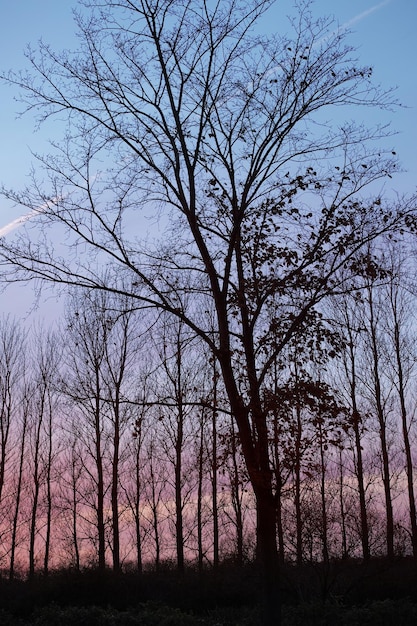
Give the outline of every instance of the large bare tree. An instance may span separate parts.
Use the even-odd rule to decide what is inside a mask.
[[[411,202],[385,205],[380,196],[365,200],[365,188],[396,170],[395,156],[376,145],[386,130],[349,122],[338,126],[328,121],[336,107],[353,106],[390,107],[393,95],[372,85],[370,68],[359,66],[342,33],[327,19],[313,20],[308,2],[299,1],[290,36],[261,37],[254,32],[257,21],[274,3],[269,0],[188,1],[184,0],[93,0],[84,4],[92,10],[77,17],[81,47],[73,53],[56,53],[44,43],[29,56],[34,72],[27,74],[12,73],[6,78],[21,89],[28,109],[38,111],[40,123],[54,116],[69,120],[66,135],[54,144],[51,156],[41,156],[30,187],[22,192],[3,191],[7,197],[35,212],[31,222],[40,228],[20,232],[15,240],[2,240],[0,250],[4,279],[13,281],[31,278],[126,293],[136,299],[138,307],[157,307],[177,317],[207,344],[217,360],[236,425],[257,505],[257,551],[263,570],[265,623],[278,623],[277,583],[276,508],[268,444],[268,414],[262,398],[266,375],[295,331],[300,333],[325,295],[348,287],[350,275],[364,270],[358,259],[362,246],[382,233],[411,222]],[[144,236],[146,216],[159,216],[165,234],[156,242]],[[68,250],[61,255],[49,235],[59,223],[68,235]],[[98,266],[107,263],[106,281]],[[215,332],[209,314],[215,310]]]

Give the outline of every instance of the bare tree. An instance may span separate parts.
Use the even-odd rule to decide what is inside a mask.
[[[19,326],[16,320],[13,320],[9,317],[3,317],[0,321],[0,503],[1,501],[5,482],[6,466],[9,454],[9,448],[11,429],[13,417],[17,412],[20,400],[19,389],[19,381],[23,378],[24,370],[24,350],[25,334]]]
[[[106,351],[106,342],[108,330],[100,303],[94,302],[94,297],[78,299],[74,296],[72,304],[68,307],[67,326],[66,374],[63,380],[63,391],[74,406],[78,406],[82,419],[83,427],[78,426],[77,432],[79,439],[83,441],[86,452],[84,460],[84,469],[90,477],[94,486],[92,496],[94,501],[92,505],[95,511],[98,549],[97,559],[99,569],[104,570],[106,563],[105,510],[105,496],[107,488],[104,454],[108,441],[107,433],[105,429],[105,404],[106,392],[102,374]]]
[[[60,258],[42,234],[35,242],[22,231],[15,241],[2,240],[0,250],[5,280],[37,279],[124,292],[137,299],[137,306],[160,308],[178,318],[207,344],[217,358],[258,507],[258,555],[263,565],[265,623],[278,623],[276,517],[268,439],[268,425],[262,390],[266,374],[295,331],[300,331],[307,315],[327,294],[347,287],[336,279],[338,269],[361,270],[351,262],[356,251],[382,233],[406,222],[411,225],[411,200],[385,206],[380,197],[364,201],[364,188],[395,170],[395,159],[371,142],[386,133],[381,127],[370,131],[352,123],[333,128],[321,113],[333,106],[390,106],[393,98],[371,84],[371,68],[357,66],[341,32],[328,20],[312,21],[308,1],[299,3],[291,37],[259,38],[251,33],[259,17],[271,6],[270,0],[217,2],[212,8],[206,0],[184,4],[175,0],[108,0],[92,3],[92,17],[76,18],[82,42],[78,54],[56,53],[42,43],[38,54],[28,52],[35,75],[9,74],[8,81],[21,87],[30,110],[38,110],[40,122],[55,114],[68,114],[69,126],[65,140],[57,145],[53,158],[39,157],[49,183],[45,190],[35,176],[32,187],[22,193],[4,192],[6,196],[36,212],[36,221],[46,227],[60,222],[70,233],[70,257]],[[142,208],[170,219],[169,241],[155,246],[131,233],[128,216]],[[96,176],[101,157],[106,158],[108,149],[117,155],[108,171]],[[273,299],[279,306],[273,323],[265,326],[265,312]],[[96,269],[96,261],[111,263],[105,280]],[[214,336],[205,313],[214,309],[216,320]],[[83,258],[77,251],[83,242],[94,256]]]
[[[351,425],[354,442],[354,456],[353,461],[358,489],[360,517],[362,553],[363,558],[366,562],[370,559],[369,532],[366,499],[366,486],[363,455],[363,440],[365,411],[360,412],[360,407],[358,386],[360,379],[360,367],[358,354],[361,348],[360,334],[365,330],[363,318],[359,310],[357,299],[361,297],[359,291],[351,297],[345,297],[339,300],[332,313],[333,317],[341,330],[345,346],[340,356],[342,365],[343,377],[346,381],[347,391],[346,403],[350,405],[351,411]]]
[[[81,565],[81,541],[79,524],[81,513],[81,506],[83,499],[81,495],[82,491],[82,475],[83,471],[82,452],[82,445],[78,437],[77,430],[74,423],[78,416],[72,416],[73,424],[69,418],[69,431],[66,436],[65,447],[67,452],[63,460],[64,467],[66,471],[62,471],[60,482],[60,492],[59,490],[60,504],[64,516],[68,518],[67,527],[64,523],[64,530],[65,536],[62,540],[63,545],[69,541],[69,550],[71,557],[70,564],[76,571],[80,571]]]
[[[32,494],[31,499],[29,554],[29,577],[34,578],[37,562],[37,540],[41,525],[45,531],[43,565],[43,573],[48,575],[51,543],[52,515],[52,474],[54,454],[54,420],[56,409],[56,397],[58,368],[60,353],[57,335],[40,327],[36,331],[32,353],[33,375],[33,392],[30,398],[30,441]]]
[[[165,464],[159,456],[155,443],[155,432],[149,430],[146,445],[146,464],[147,472],[144,473],[143,479],[146,483],[145,500],[148,510],[148,514],[145,514],[152,529],[154,545],[154,557],[155,568],[158,572],[161,562],[162,538],[161,524],[162,526],[162,516],[161,511],[162,505],[165,495],[166,469]]]
[[[235,532],[235,536],[233,544],[232,556],[238,565],[242,565],[244,560],[245,553],[244,538],[244,512],[245,508],[244,503],[245,494],[247,493],[247,486],[248,478],[246,472],[242,471],[242,462],[235,425],[232,419],[222,437],[224,451],[222,460],[223,470],[223,475],[227,475],[227,482],[230,492],[230,503],[228,507],[225,507],[225,512],[233,527]],[[233,513],[227,513],[229,507]]]
[[[132,422],[133,418],[133,405],[129,403],[129,395],[133,401],[131,388],[127,389],[127,381],[132,386],[133,360],[137,355],[133,332],[135,328],[135,317],[126,302],[118,301],[118,306],[123,311],[101,311],[105,317],[108,331],[105,346],[105,358],[106,370],[104,374],[105,391],[110,411],[110,420],[112,424],[111,488],[113,571],[120,571],[120,526],[119,522],[120,512],[120,468],[122,459],[122,448],[123,438]]]
[[[389,269],[389,281],[386,287],[389,310],[388,322],[384,330],[393,348],[394,357],[392,365],[394,384],[398,395],[401,426],[405,460],[405,470],[406,474],[412,549],[414,558],[417,558],[417,521],[413,469],[414,465],[410,437],[410,432],[413,421],[408,402],[410,381],[414,369],[416,356],[414,347],[415,337],[411,330],[414,323],[414,316],[412,312],[414,302],[407,288],[408,278],[408,269],[404,260],[392,247],[387,249],[390,257],[386,259]]]
[[[378,273],[370,254],[369,256],[369,277],[366,284],[365,309],[367,333],[369,352],[370,379],[369,386],[371,404],[376,414],[380,443],[382,478],[385,504],[386,526],[386,549],[388,559],[394,559],[394,518],[391,487],[390,450],[388,419],[389,413],[389,390],[384,390],[383,381],[385,366],[384,366],[386,351],[385,341],[383,336],[381,317],[386,313],[381,305],[377,282]]]
[[[150,371],[155,367],[146,342],[147,335],[146,331],[138,341],[136,355],[140,362],[140,368],[135,368],[136,378],[133,388],[137,395],[137,404],[134,408],[131,434],[126,443],[126,480],[122,482],[122,488],[125,495],[126,501],[134,520],[134,533],[136,552],[136,563],[137,571],[141,572],[143,568],[143,551],[142,547],[144,531],[143,524],[143,508],[145,501],[145,483],[144,468],[146,464],[145,449],[145,443],[150,422],[148,418],[148,413],[151,409],[149,382]]]
[[[26,335],[22,333],[18,346],[20,354],[18,363],[20,384],[18,389],[13,390],[18,394],[18,401],[15,405],[14,410],[18,418],[18,424],[16,421],[13,428],[15,437],[17,437],[18,445],[17,463],[14,468],[14,473],[16,478],[16,482],[14,486],[14,497],[12,505],[13,515],[11,527],[10,548],[9,579],[12,580],[15,574],[16,556],[18,545],[18,530],[21,513],[21,502],[23,494],[23,485],[24,481],[26,449],[28,444],[27,440],[28,426],[31,398],[33,390],[29,382],[26,359]],[[10,362],[3,354],[4,363]]]
[[[167,463],[172,464],[175,511],[175,528],[177,568],[182,573],[185,564],[184,555],[186,531],[185,526],[185,512],[195,485],[194,469],[197,459],[185,455],[185,449],[190,440],[195,440],[197,429],[193,419],[195,399],[195,391],[198,387],[199,377],[198,348],[193,335],[181,321],[172,323],[172,319],[163,319],[160,331],[154,339],[161,366],[156,378],[156,401],[161,401],[159,422],[160,430],[160,446],[164,450]]]
[[[132,435],[132,440],[128,446],[131,452],[130,456],[133,463],[133,481],[132,476],[127,485],[123,485],[124,492],[134,520],[135,528],[136,562],[137,571],[141,573],[143,568],[142,545],[141,508],[143,492],[142,467],[142,460],[141,456],[144,437],[144,424],[145,412],[143,409],[140,415],[136,418]]]

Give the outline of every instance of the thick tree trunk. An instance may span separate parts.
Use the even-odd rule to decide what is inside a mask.
[[[244,459],[256,500],[257,516],[257,556],[262,579],[262,607],[263,613],[262,622],[264,626],[279,626],[281,622],[281,611],[278,576],[279,568],[276,534],[276,505],[272,482],[272,474],[269,455],[269,442],[267,416],[263,409],[255,358],[254,339],[248,316],[248,310],[243,297],[240,308],[242,318],[243,338],[247,379],[249,387],[250,404],[246,405],[238,387],[231,358],[229,329],[223,320],[227,319],[227,306],[225,307],[226,319],[221,309],[218,310],[218,318],[222,351],[218,353],[224,382],[232,413],[237,425]],[[242,271],[242,261],[238,249],[237,258],[239,281],[241,287],[240,296],[244,293],[243,289],[244,279]]]
[[[257,509],[257,556],[262,578],[262,624],[265,626],[279,626],[281,623],[281,612],[279,586],[279,564],[276,537],[276,510],[275,501],[271,488],[263,486],[255,488],[255,493]]]

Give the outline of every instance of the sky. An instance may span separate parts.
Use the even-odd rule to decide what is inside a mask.
[[[316,0],[312,8],[315,16],[333,15],[340,28],[349,28],[353,31],[347,41],[357,49],[358,62],[374,67],[374,79],[386,87],[397,86],[397,97],[406,108],[385,115],[384,121],[390,121],[398,134],[392,138],[392,143],[406,172],[398,175],[391,183],[399,193],[415,192],[417,185],[417,74],[415,67],[417,56],[417,39],[414,34],[417,23],[417,0]],[[34,46],[41,38],[56,50],[76,48],[77,42],[72,12],[78,5],[77,0],[20,0],[7,3],[3,0],[1,4],[0,37],[0,72],[27,67],[24,51],[28,43]],[[47,151],[48,136],[41,130],[34,133],[34,121],[29,114],[20,119],[17,114],[21,107],[15,100],[17,93],[5,84],[0,83],[0,180],[6,187],[19,188],[24,186],[33,159],[29,150],[37,152]],[[293,0],[277,0],[261,26],[265,33],[283,32],[288,28],[285,16],[292,13]],[[3,228],[22,215],[22,209],[10,205],[0,198],[0,235]]]

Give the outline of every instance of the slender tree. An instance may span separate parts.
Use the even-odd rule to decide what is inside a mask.
[[[370,559],[369,533],[366,500],[366,489],[363,456],[363,432],[364,428],[363,417],[359,411],[358,396],[358,347],[361,328],[363,331],[363,319],[354,312],[358,313],[358,308],[355,304],[355,298],[343,300],[339,309],[340,319],[344,332],[345,349],[342,353],[343,368],[348,387],[347,398],[351,408],[351,422],[354,439],[354,447],[355,451],[354,464],[359,496],[362,555],[365,562]]]
[[[112,318],[109,312],[103,311],[101,315],[106,315],[106,323],[108,330],[107,340],[105,344],[105,356],[106,370],[104,376],[105,391],[110,410],[110,420],[112,424],[111,482],[112,536],[113,570],[117,572],[121,569],[120,556],[120,525],[119,521],[120,513],[120,500],[119,496],[120,488],[120,469],[122,457],[122,438],[132,420],[133,412],[133,405],[128,403],[129,393],[126,383],[130,372],[130,383],[132,384],[131,377],[133,373],[132,360],[136,356],[135,345],[132,335],[135,320],[134,315],[123,303],[119,302],[122,312],[115,311]]]
[[[21,510],[21,502],[23,494],[23,487],[25,467],[25,458],[26,454],[29,414],[31,402],[31,397],[33,389],[26,379],[22,391],[20,417],[21,421],[21,425],[18,432],[20,441],[17,474],[17,481],[15,495],[10,546],[9,580],[13,580],[15,573],[15,564],[18,540],[18,527]]]
[[[149,520],[152,530],[155,550],[154,551],[155,557],[154,561],[156,570],[160,570],[162,542],[161,531],[161,511],[163,499],[165,495],[165,491],[166,469],[163,462],[158,462],[158,455],[156,450],[154,432],[149,431],[149,437],[146,447],[146,458],[147,472],[144,477],[147,487],[145,494],[146,501],[150,510],[150,516]]]
[[[30,520],[29,559],[29,577],[34,578],[37,560],[37,541],[40,525],[44,525],[45,533],[43,568],[44,575],[48,573],[50,553],[52,514],[52,473],[53,451],[53,438],[57,367],[60,352],[58,348],[57,337],[52,331],[46,332],[44,328],[40,327],[35,334],[34,341],[32,359],[34,370],[32,402],[30,407],[31,453],[31,474],[32,490]]]
[[[190,440],[195,442],[197,434],[194,417],[195,390],[198,386],[201,370],[198,355],[198,347],[193,336],[182,322],[171,323],[169,318],[163,321],[161,332],[155,338],[161,361],[161,367],[156,379],[160,400],[160,444],[165,453],[167,461],[172,464],[174,481],[175,525],[177,569],[182,572],[186,563],[184,555],[186,531],[185,524],[185,512],[195,486],[195,468],[197,461],[194,455],[186,459],[185,450]]]
[[[63,391],[74,406],[78,405],[84,424],[83,428],[78,427],[78,435],[85,445],[86,455],[83,461],[85,470],[93,482],[93,506],[96,516],[97,544],[97,560],[99,570],[104,570],[106,565],[105,502],[105,496],[108,486],[105,480],[106,473],[104,454],[108,441],[105,425],[104,407],[106,395],[102,372],[105,361],[106,341],[108,330],[103,309],[93,296],[89,298],[78,298],[73,295],[73,302],[68,306],[67,323],[67,348],[66,362],[67,372],[63,381]]]
[[[0,321],[0,501],[1,503],[6,474],[6,467],[9,454],[10,437],[13,417],[16,414],[19,402],[19,393],[18,389],[19,381],[23,377],[24,369],[24,349],[25,335],[19,326],[16,320],[3,316]]]
[[[412,323],[411,309],[412,305],[410,295],[406,292],[407,276],[404,260],[394,252],[391,256],[390,263],[390,279],[387,286],[389,309],[389,320],[385,331],[391,340],[395,355],[393,367],[394,375],[394,383],[398,394],[401,423],[401,428],[405,458],[405,469],[407,480],[407,489],[409,509],[412,549],[414,558],[417,558],[417,524],[412,447],[410,440],[411,417],[407,406],[408,388],[415,361],[414,336],[410,334],[409,328]]]
[[[141,573],[143,568],[142,545],[141,508],[143,493],[143,485],[142,468],[143,462],[142,455],[142,451],[144,439],[146,410],[143,408],[139,415],[135,420],[132,435],[132,439],[128,446],[130,453],[130,461],[133,462],[133,471],[129,473],[130,479],[127,484],[123,484],[123,488],[129,507],[134,519],[135,527],[136,563],[137,572]]]
[[[383,368],[382,364],[384,348],[381,338],[381,323],[378,318],[382,315],[382,310],[376,301],[378,297],[375,282],[374,270],[372,266],[372,261],[370,259],[369,278],[367,282],[366,295],[367,326],[369,341],[371,380],[372,404],[375,410],[379,429],[383,489],[385,503],[386,525],[386,550],[388,559],[394,559],[394,518],[391,487],[390,454],[389,454],[387,397],[384,393],[382,379]]]

